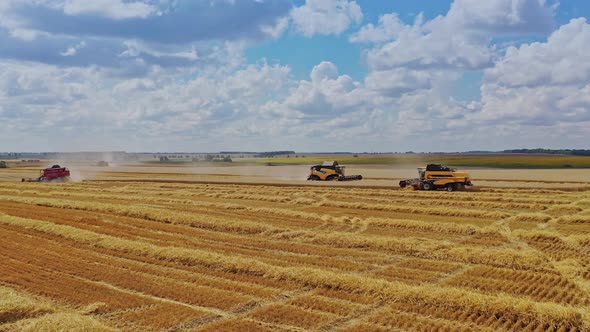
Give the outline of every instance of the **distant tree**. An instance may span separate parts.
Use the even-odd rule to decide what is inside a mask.
[[[223,162],[232,162],[232,160],[230,156],[229,155],[223,158]]]
[[[7,162],[1,161],[0,162],[0,168],[6,168],[8,167],[6,163]]]
[[[212,155],[211,154],[207,154],[205,157],[205,160],[209,162],[214,161],[212,160],[216,158]]]
[[[358,154],[354,154],[353,157],[356,158],[358,157]]]

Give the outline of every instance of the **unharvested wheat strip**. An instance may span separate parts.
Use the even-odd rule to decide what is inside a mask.
[[[196,266],[187,270],[192,271],[196,270],[200,273],[205,273],[210,275],[221,276],[225,278],[229,277],[230,279],[239,281],[246,280],[249,282],[253,282],[257,284],[267,285],[271,285],[272,287],[276,287],[280,285],[280,287],[289,289],[292,285],[284,283],[286,282],[265,279],[261,279],[258,277],[250,277],[246,275],[242,276],[228,272],[223,272],[223,270],[214,270],[204,267]],[[143,261],[146,260],[152,263],[164,264],[168,264],[168,261],[155,258],[149,258],[146,256],[141,256],[128,254],[129,250],[117,251],[106,246],[102,249],[111,255],[113,255],[130,258]],[[96,246],[91,242],[87,243],[97,251],[101,248]],[[182,268],[183,266],[176,263],[172,264],[172,261],[170,264],[177,268]],[[56,237],[62,234],[56,233]]]
[[[161,302],[166,303],[173,304],[177,306],[174,312],[182,311],[183,309],[178,305],[193,309],[194,310],[193,315],[202,315],[205,313],[213,314],[217,315],[220,311],[210,308],[202,307],[200,306],[190,305],[176,301],[173,301],[165,298],[157,297],[146,294],[135,292],[128,290],[103,282],[98,282],[86,279],[79,276],[72,276],[73,278],[81,280],[91,284],[95,284],[102,287],[103,286],[108,288],[106,289],[112,289],[120,293],[143,297]]]
[[[198,314],[194,309],[166,303],[159,303],[155,305],[139,308],[135,310],[117,312],[117,313],[105,315],[106,318],[113,322],[124,331],[169,330],[182,323],[196,319],[206,319],[210,317],[219,317],[217,315],[204,313]]]
[[[252,318],[271,323],[300,328],[305,330],[316,329],[322,325],[334,320],[339,317],[331,314],[304,309],[294,306],[280,304],[282,305],[273,305],[260,308],[250,314]]]
[[[43,198],[37,198],[7,197],[1,199],[7,201],[25,203],[35,205],[55,207],[70,209],[76,209],[92,211],[114,213],[126,216],[142,218],[156,221],[172,223],[182,223],[196,227],[200,227],[228,231],[256,233],[278,231],[282,231],[260,223],[224,220],[223,224],[209,220],[209,218],[192,214],[180,213],[175,213],[174,211],[158,209],[144,206],[132,206],[117,204],[112,204],[93,202],[68,201]]]
[[[142,196],[141,201],[144,203],[152,203],[157,204],[168,203],[165,208],[169,210],[172,203],[178,204],[177,208],[188,209],[187,212],[201,212],[218,214],[224,210],[228,210],[225,216],[230,215],[241,214],[241,211],[246,211],[249,213],[256,213],[265,212],[278,215],[296,217],[302,219],[296,220],[296,224],[290,223],[285,218],[281,219],[281,224],[286,224],[287,227],[292,227],[302,223],[311,227],[317,226],[312,220],[322,220],[323,216],[315,214],[274,208],[260,208],[243,205],[227,203],[219,204],[220,203],[197,201],[172,199],[168,198],[164,199],[153,197]],[[135,199],[127,195],[92,195],[81,193],[75,195],[79,198],[85,198],[90,205],[100,199],[119,202],[128,201],[135,204]],[[46,200],[57,197],[67,197],[67,195],[48,195],[37,197],[44,197]],[[194,210],[195,207],[207,208],[211,210]],[[30,196],[37,196],[31,193]],[[36,197],[35,201],[40,201]],[[46,202],[41,204],[51,204]],[[268,224],[267,219],[264,224]],[[6,198],[9,200],[12,198]]]
[[[328,245],[333,246],[335,237],[332,233],[332,236],[326,240],[322,241],[320,235],[316,235],[314,239],[311,243],[319,244],[324,245]],[[390,244],[386,246],[377,247],[373,248],[379,250],[387,249],[389,250],[395,248],[402,248],[397,245],[392,247]],[[364,239],[360,247],[366,247],[371,243],[365,240]],[[412,246],[412,251],[417,249],[412,240],[412,244],[407,244]],[[425,252],[429,252],[430,250],[429,248],[425,248],[421,251]],[[346,236],[346,234],[336,234],[336,237]],[[391,243],[395,244],[399,243],[399,240],[393,242],[389,241]],[[359,243],[361,242],[355,241],[350,241],[350,243]],[[298,237],[300,237],[305,233],[299,233]],[[347,239],[352,240],[350,237],[346,237]],[[351,247],[359,247],[358,245]],[[107,211],[111,211],[108,208]],[[292,240],[296,238],[291,238]],[[58,206],[61,204],[57,204]],[[352,246],[347,246],[350,247]]]
[[[61,307],[53,303],[46,299],[33,296],[17,290],[0,285],[0,330],[8,332],[13,331],[34,331],[61,330],[70,330],[75,328],[80,330],[95,331],[115,331],[111,327],[96,318],[81,314],[70,309]]]
[[[571,216],[561,216],[555,221],[560,224],[577,224],[586,225],[590,226],[590,215],[575,215]],[[587,228],[590,230],[590,227]]]
[[[495,329],[468,322],[463,322],[456,320],[451,320],[438,317],[433,317],[428,314],[423,314],[393,310],[386,308],[383,310],[376,313],[371,317],[367,319],[367,322],[388,328],[396,328],[404,330],[436,330],[459,331],[476,331],[489,332],[496,331]]]
[[[55,305],[46,301],[41,301],[40,299],[8,287],[0,285],[0,330],[2,330],[2,325],[20,320],[26,318],[36,317],[59,310]]]
[[[148,303],[145,299],[141,299],[109,289],[103,286],[93,285],[75,279],[64,274],[48,272],[41,268],[32,266],[11,258],[3,260],[3,273],[0,277],[1,281],[19,286],[28,290],[31,292],[75,305],[88,305],[100,302],[105,303],[104,310],[107,311],[140,306]],[[27,275],[35,276],[33,280],[22,277]]]
[[[374,276],[386,279],[387,280],[400,281],[406,283],[413,284],[430,283],[435,282],[444,276],[442,273],[397,267],[398,266],[393,266],[385,269],[374,272]]]
[[[291,326],[283,326],[269,323],[249,318],[234,318],[229,320],[225,320],[200,327],[189,329],[187,331],[220,331],[231,332],[254,331],[258,332],[297,331],[305,331],[305,330],[296,328]],[[181,325],[176,330],[185,330]]]
[[[168,224],[157,224],[141,219],[115,216],[111,214],[103,215],[90,212],[78,213],[72,212],[67,219],[63,219],[63,211],[56,208],[31,206],[20,203],[0,203],[0,210],[4,210],[7,214],[30,218],[41,217],[45,220],[99,232],[104,234],[121,236],[127,234],[131,228],[130,235],[164,240],[170,243],[191,244],[191,246],[204,246],[203,242],[210,241],[218,242],[224,245],[229,241],[244,248],[261,249],[274,251],[279,254],[298,253],[306,255],[323,255],[334,256],[339,255],[348,256],[371,257],[366,254],[359,253],[348,250],[332,250],[333,253],[326,253],[325,248],[313,248],[309,246],[303,250],[291,251],[293,246],[285,241],[269,241],[266,236],[256,240],[250,236],[231,235],[226,233],[220,233]],[[107,218],[109,222],[94,222],[93,218]],[[71,219],[83,218],[81,222],[71,220]],[[143,231],[139,233],[133,229],[139,229]],[[95,229],[95,225],[101,227]],[[38,209],[38,213],[33,213]]]
[[[310,292],[307,288],[302,288],[297,290],[282,294],[274,299],[257,302],[248,303],[243,308],[233,311],[233,315],[226,317],[218,317],[214,319],[211,319],[205,322],[198,320],[192,323],[184,324],[181,329],[198,330],[206,330],[220,328],[223,326],[231,325],[229,322],[237,320],[250,319],[255,321],[264,323],[265,326],[273,326],[282,329],[291,330],[295,327],[273,322],[264,322],[253,319],[250,314],[268,307],[287,303],[290,299]]]
[[[164,199],[156,197],[150,199],[149,196],[146,196],[141,198],[144,200],[146,199],[154,203],[161,203],[165,202],[170,203],[202,205],[200,206],[207,205],[214,207],[223,207],[224,205],[231,208],[231,205],[225,204],[205,203],[201,202],[196,202],[188,200],[168,199]],[[89,195],[85,193],[75,194],[79,197],[86,197],[96,199],[116,199],[122,201],[129,200],[129,196],[125,195]],[[393,207],[386,205],[385,207],[381,206],[375,206],[375,209],[380,210],[400,210]],[[468,210],[463,212],[459,213],[459,215],[471,216],[477,211],[472,211],[468,213]],[[438,214],[447,215],[451,212],[446,212],[431,212],[434,214]],[[342,207],[349,207],[350,204],[342,203]],[[338,202],[332,202],[331,205],[338,205]],[[451,215],[457,215],[458,212],[456,212]]]
[[[230,290],[235,293],[247,295],[262,295],[269,298],[276,294],[281,290],[277,289],[272,290],[252,284],[238,283],[211,277],[199,276],[195,274],[166,267],[147,264],[98,253],[95,251],[87,251],[74,248],[67,244],[63,244],[64,246],[53,245],[50,241],[43,241],[41,248],[39,245],[41,239],[19,236],[19,233],[2,233],[7,235],[3,243],[22,252],[31,252],[40,257],[41,263],[46,266],[55,255],[55,260],[62,262],[68,262],[68,266],[72,265],[74,267],[92,267],[104,272],[107,278],[112,276],[110,271],[114,268],[124,269],[129,274],[136,272],[142,273],[147,276],[151,275],[155,278],[163,277],[172,278],[172,280],[194,284],[200,284],[222,290]],[[61,266],[62,271],[68,271],[68,267]],[[28,258],[29,260],[33,257],[29,254]],[[160,282],[160,285],[168,283]],[[84,261],[77,261],[82,258]],[[140,284],[136,286],[144,286]]]
[[[497,294],[502,292],[513,295],[522,296],[526,296],[540,302],[549,302],[562,303],[574,305],[587,305],[589,302],[580,289],[568,289],[565,287],[548,287],[543,283],[520,282],[503,279],[484,278],[472,275],[468,273],[448,280],[446,284],[461,287],[467,287],[488,293]],[[545,292],[540,292],[539,287],[545,290]]]
[[[50,218],[43,218],[47,220],[60,224],[68,225],[79,228],[94,231],[100,234],[109,235],[114,235],[121,238],[132,240],[139,240],[155,244],[163,245],[172,244],[179,247],[193,247],[231,254],[237,254],[247,256],[254,256],[261,260],[273,263],[275,265],[305,265],[322,266],[328,268],[347,270],[363,270],[369,268],[369,264],[348,259],[328,258],[324,256],[312,256],[308,254],[302,254],[292,253],[282,250],[277,250],[268,248],[268,241],[261,241],[262,246],[258,247],[251,243],[247,245],[239,246],[235,245],[227,248],[226,244],[228,239],[226,237],[212,243],[198,239],[184,237],[180,239],[176,236],[171,235],[166,238],[163,234],[150,231],[143,231],[139,232],[122,225],[117,227],[113,224],[109,223],[98,229],[82,223],[54,220]],[[253,242],[251,238],[247,241]]]
[[[489,201],[482,201],[450,200],[447,198],[427,199],[429,204],[440,206],[475,208],[483,208],[509,210],[520,210],[524,209],[531,210],[544,210],[548,208],[544,205],[533,203],[521,203]],[[330,195],[330,198],[335,201],[354,202],[360,202],[358,201],[369,203],[380,203],[401,205],[422,204],[423,202],[423,198],[397,198],[393,199],[389,198],[361,198],[356,195]]]
[[[482,228],[470,225],[464,225],[453,223],[445,223],[424,221],[400,219],[372,218],[368,218],[364,220],[369,226],[375,226],[411,229],[422,231],[427,231],[446,234],[458,234],[462,235],[485,234],[486,236],[493,235],[498,235],[498,231],[491,228]]]
[[[114,288],[157,298],[168,299],[176,303],[185,303],[194,307],[228,310],[242,303],[253,300],[252,298],[227,291],[218,290],[213,288],[205,287],[160,276],[126,270],[119,268],[112,267],[108,264],[99,264],[68,256],[67,252],[52,256],[51,252],[42,252],[29,255],[28,263],[42,266],[47,270],[68,274],[73,277],[87,280],[107,282]],[[15,244],[11,244],[18,250],[26,249]]]
[[[435,243],[424,244],[418,245],[414,240],[382,240],[378,242],[374,236],[370,239],[364,239],[346,234],[339,234],[332,232],[328,235],[317,234],[310,238],[301,233],[296,237],[298,241],[316,244],[335,246],[345,248],[363,248],[372,247],[378,250],[388,250],[400,254],[404,254],[424,258],[435,258],[476,263],[499,265],[509,265],[518,268],[527,268],[536,269],[543,268],[543,262],[540,260],[536,260],[528,255],[506,249],[485,250],[474,248],[476,251],[468,252],[461,248],[453,248],[446,251],[433,252],[434,248],[441,247]],[[151,210],[134,210],[119,206],[109,206],[103,208],[108,212],[115,212],[120,210],[127,214],[133,214],[128,211],[145,216]],[[56,202],[51,201],[51,206],[80,206],[80,203]],[[167,215],[161,218],[152,215],[152,219],[162,219],[169,220],[175,216]],[[43,204],[49,202],[43,201],[36,203]],[[95,206],[90,210],[96,210],[99,208]],[[187,216],[184,218],[191,218],[191,216]],[[153,211],[154,214],[159,212]],[[83,203],[82,206],[87,207]]]
[[[340,316],[341,317],[347,316],[364,307],[362,305],[354,304],[349,302],[313,294],[302,295],[287,302],[287,304],[310,310],[320,311]]]
[[[551,268],[542,256],[530,251],[517,251],[513,249],[471,247],[467,246],[463,247],[448,243],[429,240],[420,242],[413,239],[401,239],[375,236],[367,237],[342,233],[331,232],[327,234],[301,234],[297,237],[291,237],[297,241],[327,245],[342,248],[348,248],[367,249],[383,251],[419,258],[489,265],[502,267],[507,266],[517,269],[546,270]]]
[[[173,300],[171,299],[160,297],[131,290],[123,288],[107,283],[99,281],[95,281],[91,280],[78,276],[71,276],[76,279],[81,280],[87,283],[108,288],[118,292],[134,296],[151,300],[155,302],[161,302],[189,308],[195,310],[197,314],[201,312],[204,312],[221,316],[226,316],[229,314],[225,311],[221,310],[215,308],[195,305]]]
[[[431,215],[454,216],[474,217],[494,219],[506,218],[511,215],[503,212],[484,212],[477,210],[472,210],[462,209],[462,210],[446,208],[434,208],[410,206],[402,206],[382,204],[350,203],[324,201],[318,203],[317,206],[339,207],[368,210],[385,211]]]
[[[233,210],[232,214],[236,214],[236,209],[240,213],[239,211],[245,210],[254,213],[265,213],[276,214],[286,216],[300,217],[305,219],[299,219],[301,220],[306,220],[311,218],[311,220],[325,221],[327,217],[329,221],[330,220],[336,220],[337,222],[338,218],[336,218],[309,213],[299,212],[295,212],[291,210],[280,209],[272,208],[254,208],[240,205],[230,204],[224,204],[204,203],[203,202],[191,204],[194,205],[210,207],[214,207],[217,214],[220,208],[221,210],[228,209]],[[286,227],[293,227],[295,224],[285,224],[282,222]],[[313,223],[310,223],[310,227],[317,226]],[[82,208],[80,207],[72,207],[75,208]],[[47,202],[41,204],[47,204]],[[266,222],[269,220],[265,220],[265,224]]]
[[[263,275],[267,278],[289,279],[311,287],[327,287],[384,294],[388,298],[419,303],[430,303],[449,310],[460,312],[467,307],[474,306],[484,311],[506,315],[510,313],[540,324],[549,322],[560,325],[587,329],[583,311],[554,304],[543,304],[521,299],[499,296],[476,295],[476,293],[454,289],[444,289],[428,286],[410,286],[346,274],[307,268],[281,268],[262,263],[252,259],[235,258],[194,250],[160,247],[149,245],[134,241],[123,240],[62,226],[26,219],[0,215],[0,222],[57,234],[80,241],[92,243],[97,246],[116,248],[187,264],[198,264],[208,266],[209,268],[248,274]]]

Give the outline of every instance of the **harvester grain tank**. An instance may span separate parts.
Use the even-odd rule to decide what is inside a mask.
[[[310,174],[307,179],[311,181],[347,181],[362,180],[362,175],[357,175],[345,176],[345,167],[339,165],[337,161],[326,161],[319,165],[315,165],[310,168]]]
[[[427,166],[418,168],[419,178],[404,180],[400,181],[399,184],[401,188],[412,187],[417,190],[434,190],[443,188],[449,191],[464,190],[466,186],[472,186],[469,173],[465,172],[460,172],[455,169],[437,164],[428,164]]]
[[[22,179],[22,182],[61,182],[68,181],[70,176],[70,171],[66,167],[62,167],[58,165],[54,165],[51,167],[47,168],[40,171],[40,176],[37,178]]]

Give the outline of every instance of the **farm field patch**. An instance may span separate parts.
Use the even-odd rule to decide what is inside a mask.
[[[110,180],[69,183],[0,183],[0,257],[0,331],[38,330],[60,321],[64,329],[83,325],[87,330],[270,331],[321,330],[325,331],[500,330],[590,331],[590,191],[553,188],[483,188],[466,192],[427,192],[374,187],[315,186],[230,183],[127,182]]]

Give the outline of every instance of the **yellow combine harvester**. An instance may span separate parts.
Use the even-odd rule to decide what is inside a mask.
[[[434,190],[444,188],[449,192],[457,190],[464,190],[466,186],[472,186],[470,179],[469,173],[465,172],[459,172],[452,168],[436,164],[428,164],[427,166],[418,168],[420,178],[404,180],[399,182],[400,187],[404,188],[410,186],[417,190]]]
[[[326,161],[319,165],[315,165],[310,168],[310,174],[307,179],[311,181],[345,181],[362,180],[362,175],[345,176],[344,171],[345,166],[341,166],[335,161]]]

